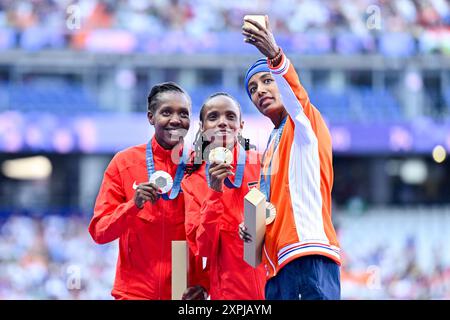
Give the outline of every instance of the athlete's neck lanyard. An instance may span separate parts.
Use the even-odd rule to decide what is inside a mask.
[[[274,156],[276,150],[280,141],[283,131],[287,119],[287,115],[282,121],[279,128],[274,128],[271,134],[264,153],[263,158],[263,164],[270,145],[274,136],[275,136],[273,151],[269,164],[267,172],[267,175],[264,175],[264,168],[261,169],[260,188],[265,194],[267,201],[270,201],[270,197],[271,169],[272,163]]]
[[[234,183],[227,177],[224,181],[224,183],[227,187],[231,189],[236,188],[240,188],[242,184],[246,159],[246,152],[242,145],[238,143],[239,147],[239,154],[237,163],[237,167],[235,176]],[[207,181],[209,188],[210,186],[209,167],[209,163],[206,163],[205,170],[205,174]]]
[[[181,188],[181,181],[184,175],[187,159],[187,148],[183,147],[183,151],[182,156],[178,165],[173,183],[173,186],[169,194],[161,194],[161,197],[165,200],[171,200],[175,199],[178,195]],[[151,143],[151,139],[147,144],[146,153],[146,162],[147,166],[148,178],[150,179],[151,175],[155,172],[155,169],[152,148]]]

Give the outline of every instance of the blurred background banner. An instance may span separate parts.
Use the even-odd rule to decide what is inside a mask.
[[[312,102],[321,112],[330,128],[334,151],[333,215],[344,257],[341,273],[343,299],[450,299],[450,165],[446,155],[450,150],[450,3],[445,0],[335,0],[220,1],[216,0],[32,0],[0,0],[0,299],[110,299],[117,255],[117,242],[97,246],[88,235],[87,227],[104,170],[115,152],[132,145],[146,143],[154,132],[146,117],[146,100],[151,86],[162,81],[175,81],[188,90],[193,102],[193,118],[187,140],[191,142],[198,128],[198,112],[205,98],[214,92],[225,91],[237,98],[243,109],[244,134],[262,152],[273,125],[253,107],[243,87],[245,71],[260,55],[255,48],[244,43],[240,31],[244,14],[268,14],[276,38],[295,66]]]
[[[5,152],[41,152],[60,153],[64,154],[73,152],[82,153],[113,153],[129,146],[141,143],[152,136],[153,128],[149,124],[144,111],[131,113],[81,114],[69,116],[31,112],[22,113],[18,112],[5,112],[0,115],[1,132],[0,151]],[[366,155],[383,153],[400,154],[427,154],[442,142],[443,152],[450,147],[450,123],[437,123],[428,119],[422,119],[418,121],[409,121],[370,123],[362,123],[350,121],[333,121],[328,124],[333,142],[333,148],[336,153]],[[270,131],[270,126],[266,119],[257,114],[246,114],[244,134],[260,149],[264,150]],[[193,142],[194,134],[200,125],[198,119],[194,119],[186,139],[189,143]],[[266,128],[264,132],[260,132],[260,128]]]

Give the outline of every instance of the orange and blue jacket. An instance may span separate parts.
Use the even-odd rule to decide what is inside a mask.
[[[166,300],[171,299],[171,241],[176,240],[185,240],[184,215],[184,200],[182,192],[173,200],[164,200],[160,198],[153,204],[147,201],[142,209],[137,208],[134,202],[135,187],[139,184],[149,180],[146,164],[146,144],[131,147],[116,154],[108,165],[95,203],[94,214],[89,226],[89,232],[96,243],[103,244],[119,239],[119,256],[117,261],[116,272],[112,296],[118,299],[137,299]],[[172,150],[167,150],[160,146],[153,136],[151,143],[156,170],[163,170],[174,176],[178,165],[172,161]],[[190,284],[200,284],[208,288],[208,275],[202,273],[201,260],[191,254],[189,280]]]
[[[223,192],[218,192],[208,187],[205,172],[205,163],[191,175],[185,177],[182,184],[184,194],[186,215],[186,233],[188,242],[193,252],[199,256],[206,257],[210,274],[210,294],[211,300],[264,300],[265,272],[262,262],[257,268],[253,268],[243,260],[243,241],[239,238],[238,229],[239,224],[244,220],[244,197],[252,187],[257,187],[260,174],[260,165],[259,156],[255,151],[249,150],[247,155],[242,184],[240,188],[230,189],[224,185]],[[233,148],[234,158],[233,168],[236,168],[239,148]]]
[[[263,172],[267,175],[270,160],[273,156],[270,184],[270,202],[276,207],[276,217],[273,223],[267,226],[263,251],[263,259],[266,268],[268,279],[276,275],[282,267],[296,258],[308,255],[323,255],[333,260],[340,265],[340,250],[335,230],[332,223],[331,198],[331,193],[333,182],[332,149],[331,137],[325,122],[320,113],[311,103],[306,91],[301,84],[298,75],[289,59],[284,54],[282,60],[278,66],[269,66],[279,89],[284,106],[288,113],[288,117],[277,148],[274,150],[275,138],[269,145],[263,161]]]

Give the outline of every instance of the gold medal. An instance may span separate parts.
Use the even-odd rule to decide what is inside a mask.
[[[233,155],[231,151],[227,148],[223,147],[217,147],[213,149],[212,149],[209,154],[209,162],[211,163],[215,162],[216,163],[224,163],[231,164],[233,161]]]

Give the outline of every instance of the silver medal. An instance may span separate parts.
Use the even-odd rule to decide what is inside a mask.
[[[149,180],[149,182],[154,184],[161,190],[160,194],[164,194],[168,193],[171,189],[173,185],[173,180],[170,174],[164,171],[160,170],[154,172],[151,176]]]

